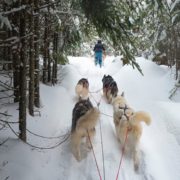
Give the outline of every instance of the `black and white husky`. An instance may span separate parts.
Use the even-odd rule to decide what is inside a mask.
[[[103,87],[103,94],[107,100],[109,104],[111,103],[113,98],[117,96],[118,92],[118,89],[117,84],[111,76],[109,75],[106,76],[105,74],[102,79]]]
[[[89,149],[91,148],[91,144],[89,140],[89,137],[91,141],[92,140],[95,134],[95,127],[99,118],[100,114],[99,110],[93,106],[89,99],[89,98],[86,100],[81,100],[75,104],[75,106],[73,110],[72,118],[71,137],[71,146],[72,152],[76,159],[79,161],[81,160],[81,152],[80,148],[83,138],[86,138],[86,145]]]

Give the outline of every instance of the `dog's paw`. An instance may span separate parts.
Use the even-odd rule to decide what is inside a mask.
[[[119,125],[119,121],[114,121],[115,126],[118,126]]]
[[[93,148],[91,147],[93,146],[89,145],[86,147],[90,150]]]
[[[92,148],[91,144],[90,143],[86,143],[86,149],[90,151]]]
[[[76,160],[79,162],[81,161],[81,156],[79,152],[76,152],[74,151],[72,152]]]
[[[134,169],[137,173],[139,170],[139,165],[140,164],[136,163],[134,165]]]
[[[81,156],[79,154],[75,156],[76,159],[79,163],[81,160]]]

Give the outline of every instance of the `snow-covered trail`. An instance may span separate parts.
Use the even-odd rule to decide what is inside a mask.
[[[142,96],[138,97],[143,89],[139,92],[132,91],[134,83],[130,85],[124,87],[123,90],[127,88],[127,92],[130,92],[134,94],[129,94],[131,101],[131,103],[135,105],[134,109],[139,108],[147,111],[151,114],[153,121],[150,127],[143,125],[144,131],[141,141],[141,164],[139,173],[134,172],[132,159],[127,157],[123,157],[123,162],[120,171],[119,175],[119,179],[128,180],[138,180],[142,179],[147,180],[162,179],[166,179],[168,180],[175,175],[178,180],[180,176],[179,170],[172,170],[170,164],[173,163],[176,167],[179,167],[180,159],[180,151],[176,152],[176,154],[173,153],[175,149],[180,149],[179,145],[173,137],[169,133],[166,128],[166,124],[164,122],[164,118],[160,111],[159,112],[160,107],[158,103],[160,101],[153,101],[151,96],[154,96],[154,94],[150,95],[150,98],[145,98]],[[106,103],[106,102],[103,98],[101,99],[102,93],[101,91],[96,93],[90,93],[90,98],[95,107],[100,100],[101,100],[99,107],[102,113],[100,118],[100,122],[97,126],[97,131],[94,144],[94,149],[102,177],[103,179],[105,174],[105,179],[108,180],[115,179],[118,171],[118,167],[121,155],[121,150],[118,142],[115,135],[113,120],[111,116],[113,115],[112,105]],[[89,60],[89,63],[76,60],[78,61],[71,61],[71,63],[77,70],[80,76],[83,77],[88,78],[90,85],[90,91],[93,92],[98,90],[102,88],[102,78],[104,74],[111,74],[115,79],[122,78],[120,77],[116,77],[117,72],[119,72],[122,70],[111,72],[111,67],[106,66],[101,69],[98,67],[94,67],[92,60]],[[88,153],[86,158],[76,165],[75,166],[76,162],[74,162],[72,171],[80,171],[78,172],[78,178],[83,178],[82,173],[86,178],[84,179],[99,179],[97,170],[95,165],[95,161],[92,152]],[[146,80],[151,80],[150,85],[154,83],[159,83],[156,77],[153,77]],[[103,143],[103,148],[104,164],[105,172],[103,168],[102,145]],[[100,127],[101,125],[102,141],[101,140]],[[124,83],[120,84],[117,79],[118,87]],[[72,172],[72,180],[75,174]],[[135,102],[135,99],[139,101],[139,103]],[[160,142],[162,146],[158,146]],[[155,76],[159,77],[156,74],[152,76]],[[160,99],[164,97],[163,96],[158,98]],[[159,173],[158,171],[163,172],[165,173]],[[126,71],[123,68],[122,71]],[[122,90],[120,87],[120,93]],[[168,164],[165,162],[168,160]],[[145,70],[145,72],[150,69]],[[128,75],[125,77],[128,78]],[[105,114],[109,116],[103,115]],[[69,179],[71,180],[71,176]]]
[[[93,63],[94,62],[90,61],[87,69],[87,61],[84,65],[82,61],[78,64],[74,64],[78,70],[77,70],[82,77],[87,77],[90,84],[90,98],[95,107],[99,101],[100,103],[99,107],[101,114],[100,121],[97,127],[95,139],[94,144],[93,143],[95,153],[100,170],[102,178],[108,180],[116,178],[121,155],[121,149],[119,144],[116,138],[112,116],[113,112],[112,105],[108,104],[102,96],[102,90],[100,91],[98,90],[102,89],[102,76],[107,73],[105,68],[100,69],[99,67],[94,67]],[[138,174],[134,172],[132,160],[124,157],[122,166],[119,175],[119,179],[132,179],[136,180],[143,179],[149,179],[145,172],[145,166],[143,161],[141,169],[142,172]],[[79,164],[80,165],[81,163],[83,168],[88,169],[88,173],[85,175],[87,179],[99,179],[98,173],[94,158],[92,152],[89,152],[86,159],[81,161]],[[102,134],[102,141],[101,138],[101,132]],[[82,174],[80,171],[78,174]]]
[[[63,134],[70,128],[72,119],[72,110],[77,100],[75,96],[75,86],[80,78],[84,77],[89,79],[91,95],[90,98],[95,107],[100,100],[100,106],[101,116],[96,128],[96,135],[93,144],[94,149],[101,175],[103,180],[115,180],[121,156],[121,148],[116,138],[112,115],[113,115],[112,105],[106,103],[101,91],[94,92],[102,88],[102,78],[104,74],[111,74],[117,83],[119,88],[119,93],[125,91],[125,96],[130,105],[136,110],[144,110],[150,113],[152,117],[152,123],[149,127],[143,124],[143,133],[140,144],[141,158],[141,164],[139,173],[134,172],[132,159],[125,156],[123,158],[122,164],[119,175],[119,180],[180,180],[180,126],[179,115],[180,103],[176,102],[171,102],[168,98],[170,89],[172,88],[173,82],[170,75],[170,71],[165,67],[158,66],[153,63],[142,58],[137,58],[145,76],[141,76],[139,72],[130,66],[122,66],[121,62],[117,59],[112,63],[112,58],[107,57],[104,68],[95,67],[91,58],[79,57],[70,57],[70,64],[62,67],[59,72],[60,85],[52,87],[41,84],[41,116],[32,117],[28,115],[27,128],[41,135],[50,136],[57,136]],[[70,150],[69,140],[57,148],[48,150],[41,150],[32,148],[18,140],[8,128],[0,131],[1,138],[11,137],[0,149],[0,180],[83,180],[99,180],[99,177],[92,151],[83,153],[83,160],[77,163]],[[33,136],[28,133],[27,138],[28,142],[36,145],[45,147],[54,145],[62,139],[45,140]],[[9,112],[14,115],[8,120],[13,121],[18,118],[17,103],[7,107]],[[13,128],[18,132],[18,126],[13,124]],[[100,126],[102,131],[102,142],[101,139]],[[103,152],[104,158],[102,155],[102,143],[103,145]],[[104,160],[104,171],[103,168],[103,158]]]

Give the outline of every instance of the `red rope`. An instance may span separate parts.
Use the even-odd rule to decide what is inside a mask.
[[[93,153],[93,154],[95,161],[98,172],[100,180],[102,180],[102,179],[99,168],[95,154],[91,140],[89,134],[88,130],[87,129],[88,136],[91,146]]]
[[[103,165],[103,170],[104,180],[105,180],[105,172],[104,159],[104,153],[103,146],[102,133],[101,124],[101,120],[100,123],[100,128],[101,142],[102,153]],[[96,100],[92,94],[91,93],[92,98],[93,98],[97,105],[99,111],[99,107],[101,102],[102,96],[100,98],[99,102],[97,101]],[[91,142],[91,141],[90,140],[90,142]],[[94,153],[94,152],[93,151],[93,153]],[[97,163],[96,162],[96,164],[97,164]]]
[[[118,176],[119,176],[120,169],[122,162],[123,157],[125,150],[125,146],[127,141],[127,137],[129,129],[127,129],[126,134],[125,140],[123,145],[121,157],[119,165],[118,172],[116,178],[116,180],[118,180]]]

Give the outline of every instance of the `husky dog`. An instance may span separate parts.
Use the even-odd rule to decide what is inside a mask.
[[[118,92],[118,88],[116,83],[113,78],[109,75],[106,76],[105,74],[102,79],[103,85],[103,94],[106,98],[109,104],[111,103],[113,98],[117,96]]]
[[[126,101],[124,97],[124,94],[120,95],[122,96],[118,95],[115,99],[114,98],[112,103],[114,112],[113,115],[116,132],[117,137],[121,145],[124,145],[126,138],[125,151],[126,152],[130,152],[133,158],[134,164],[134,169],[138,171],[139,165],[139,160],[140,162],[139,155],[139,144],[142,133],[142,128],[141,121],[144,121],[148,126],[151,122],[151,118],[150,115],[146,112],[142,111],[138,111],[136,112],[131,108],[129,106]]]
[[[89,83],[87,79],[85,78],[83,78],[79,80],[75,88],[75,91],[79,99],[87,99],[89,96]]]
[[[100,114],[99,110],[93,106],[89,99],[89,98],[86,100],[81,100],[75,104],[75,106],[73,110],[72,118],[71,137],[71,146],[72,152],[76,159],[79,161],[81,160],[81,153],[80,149],[81,143],[84,137],[86,140],[86,144],[87,148],[91,149],[91,146],[90,139],[92,143],[92,140],[95,134],[95,127],[99,118]]]

